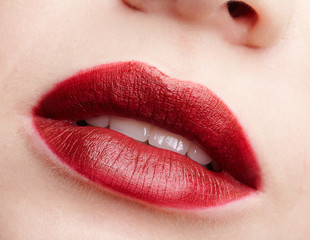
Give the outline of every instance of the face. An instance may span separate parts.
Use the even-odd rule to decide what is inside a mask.
[[[9,1],[3,0],[0,4],[0,59],[1,63],[0,80],[1,103],[0,174],[0,238],[4,240],[17,239],[225,239],[308,239],[310,235],[309,226],[310,216],[310,83],[307,70],[310,59],[310,33],[309,0],[284,0],[266,1],[245,0],[243,5],[236,3],[228,5],[225,1],[187,0],[129,0],[55,1],[39,0]],[[169,76],[168,85],[176,78],[173,87],[180,89],[184,84],[189,89],[203,88],[202,95],[208,95],[210,90],[233,116],[257,165],[256,173],[260,183],[251,186],[251,195],[245,190],[235,190],[233,194],[246,193],[242,198],[226,199],[223,204],[204,204],[195,205],[192,200],[187,202],[187,208],[172,197],[168,204],[154,203],[135,192],[112,185],[106,188],[105,182],[95,181],[66,165],[47,143],[34,124],[34,109],[46,94],[79,71],[101,65],[101,75],[110,63],[118,64],[134,60],[141,68],[152,69],[152,75],[164,73]],[[50,98],[55,110],[62,109],[62,103]],[[78,132],[89,131],[90,126],[76,126]],[[194,193],[196,202],[202,202],[203,193]],[[140,173],[140,179],[148,179],[148,171]],[[148,87],[154,81],[163,79],[148,77]],[[185,108],[172,104],[172,112]],[[55,138],[63,133],[54,128]],[[241,172],[248,172],[241,160]],[[235,159],[228,150],[226,159]],[[161,102],[173,101],[165,95]],[[125,78],[124,86],[131,85],[130,80]],[[225,171],[230,172],[224,161],[222,165]],[[190,135],[185,134],[189,141],[194,142]],[[201,122],[201,117],[190,117]],[[193,89],[193,98],[199,93]],[[72,144],[65,143],[74,148],[80,148]],[[150,116],[149,123],[157,116]],[[171,128],[153,122],[163,128]],[[160,199],[156,193],[152,199]],[[142,74],[137,70],[138,80]],[[230,129],[229,136],[236,132]],[[203,175],[211,171],[204,169]],[[202,107],[210,103],[206,100]],[[175,195],[173,189],[168,194]],[[242,173],[233,177],[238,178]]]

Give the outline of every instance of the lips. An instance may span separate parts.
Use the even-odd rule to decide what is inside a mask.
[[[58,84],[42,98],[33,110],[33,124],[38,134],[42,140],[61,162],[88,179],[105,188],[132,199],[161,206],[185,209],[203,208],[217,206],[248,196],[260,188],[261,184],[260,168],[244,131],[236,118],[226,105],[217,96],[204,86],[192,82],[182,81],[169,77],[153,67],[143,63],[131,61],[103,65],[80,72]],[[125,117],[145,122],[183,136],[199,145],[223,170],[219,172],[210,171],[184,155],[151,146],[137,141],[120,133],[107,128],[88,126],[79,126],[76,122],[102,115]]]

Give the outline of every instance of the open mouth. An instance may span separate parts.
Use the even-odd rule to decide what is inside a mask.
[[[106,188],[131,198],[141,200],[155,205],[185,209],[202,208],[222,205],[249,195],[259,189],[261,184],[260,168],[244,131],[236,118],[226,105],[217,96],[204,86],[190,82],[173,79],[162,73],[154,67],[139,62],[131,61],[103,65],[83,71],[58,84],[41,99],[33,111],[33,122],[39,136],[60,161],[88,179]]]

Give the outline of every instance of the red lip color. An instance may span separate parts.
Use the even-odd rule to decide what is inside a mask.
[[[252,149],[242,128],[233,114],[225,104],[207,88],[201,85],[168,77],[155,68],[143,63],[131,61],[103,65],[81,72],[58,84],[41,99],[33,111],[33,120],[34,126],[43,141],[56,156],[62,162],[83,176],[104,187],[128,197],[161,206],[185,209],[202,208],[221,205],[251,194],[260,187],[261,183],[260,169]],[[187,157],[170,151],[161,149],[141,143],[113,130],[89,126],[77,126],[76,121],[104,114],[120,116],[144,121],[186,137],[190,140],[198,142],[202,147],[222,168],[223,172],[214,172],[206,169]]]

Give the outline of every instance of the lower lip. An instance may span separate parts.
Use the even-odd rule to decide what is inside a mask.
[[[68,122],[47,119],[36,117],[34,123],[39,135],[43,137],[45,142],[61,161],[76,171],[90,180],[100,185],[133,198],[140,199],[156,205],[186,209],[191,208],[211,207],[212,206],[221,205],[247,195],[254,190],[240,183],[224,172],[212,172],[207,170],[187,157],[181,155],[170,151],[157,148],[141,143],[112,130],[103,128],[89,127],[81,127],[75,126]]]
[[[55,92],[44,98],[35,109],[33,119],[34,126],[42,140],[57,157],[62,162],[86,178],[106,188],[133,199],[141,200],[155,205],[183,209],[208,208],[225,204],[252,194],[256,189],[239,182],[226,172],[213,172],[207,170],[187,157],[170,151],[157,148],[138,142],[122,134],[109,129],[88,126],[84,127],[76,126],[73,120],[78,117],[71,113],[72,119],[66,119],[62,113],[42,114],[46,109],[43,102],[50,99],[55,100],[55,93],[59,94],[61,86],[51,92]],[[65,81],[65,89],[69,84],[74,84],[80,76],[72,78]],[[51,102],[56,110],[58,104],[61,109],[62,101]],[[249,164],[252,170],[256,168],[256,161]],[[72,106],[79,103],[80,98],[70,103]],[[101,71],[105,71],[110,65],[101,67]],[[84,76],[84,81],[93,82]],[[86,118],[87,114],[83,113],[82,120]],[[235,136],[241,133],[231,134]],[[118,66],[122,66],[121,62]]]

